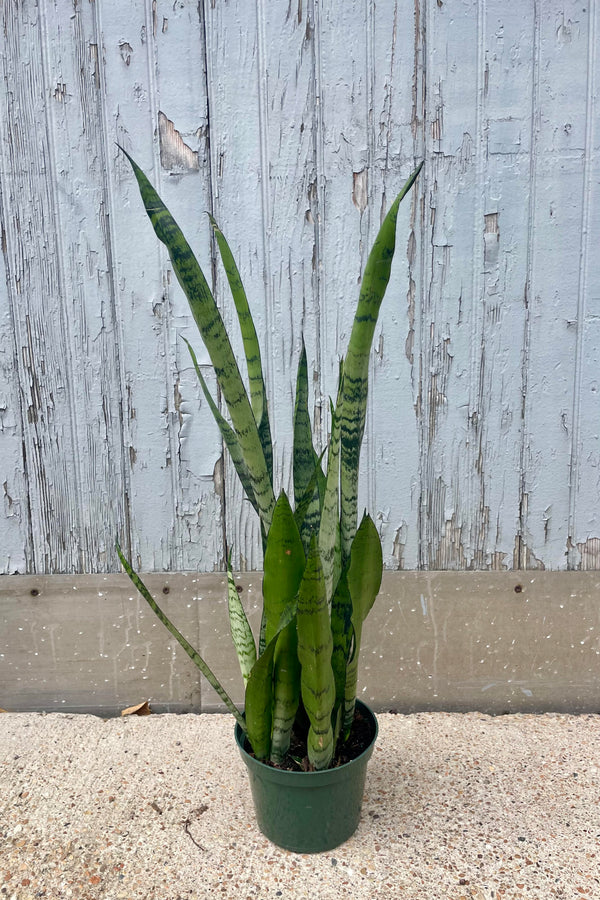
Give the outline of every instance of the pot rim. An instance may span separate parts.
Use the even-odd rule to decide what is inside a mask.
[[[378,723],[376,714],[367,704],[356,698],[356,706],[361,708],[361,712],[366,712],[372,723],[373,731],[371,740],[360,755],[337,767],[308,772],[287,770],[273,767],[249,754],[244,747],[246,736],[237,722],[234,731],[236,743],[246,765],[259,769],[263,772],[277,778],[281,777],[291,781],[301,781],[310,775],[313,780],[329,780],[334,773],[342,773],[350,767],[354,766],[366,757],[367,763],[373,751],[378,735]]]

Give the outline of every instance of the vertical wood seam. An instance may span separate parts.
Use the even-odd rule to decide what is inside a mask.
[[[165,553],[169,568],[179,570],[183,567],[182,526],[179,514],[182,487],[179,475],[181,467],[181,450],[180,439],[175,426],[174,376],[178,376],[177,353],[176,345],[177,333],[173,319],[170,314],[172,306],[172,291],[166,276],[168,270],[172,268],[168,252],[164,245],[157,241],[164,281],[162,288],[165,312],[161,322],[161,333],[164,350],[165,367],[165,409],[164,413],[167,432],[167,443],[170,462],[166,461],[170,470],[172,523],[169,536],[166,541]],[[149,101],[154,135],[158,126],[158,114],[161,106],[158,73],[157,22],[156,0],[149,0],[146,10],[148,49],[148,60],[151,90],[149,94]],[[160,184],[162,176],[162,167],[160,161],[160,142],[156,140],[153,158],[153,167],[156,174],[156,184],[160,193]]]
[[[361,268],[361,284],[372,241],[372,237],[375,223],[374,208],[376,178],[374,168],[376,159],[374,130],[375,86],[374,46],[375,42],[375,0],[366,0],[365,16],[366,26],[366,78],[367,111],[366,131],[367,159],[366,163],[367,179],[367,207],[361,215],[361,223],[366,214],[366,226],[361,235],[363,264]],[[373,509],[375,504],[376,488],[375,469],[377,465],[375,439],[375,416],[372,390],[369,390],[365,426],[366,448],[360,454],[367,464],[366,471],[363,476],[366,487],[366,501],[368,509]],[[368,371],[368,378],[370,386],[374,385],[375,367],[374,355],[372,351],[369,356]]]
[[[207,24],[209,13],[206,5],[212,0],[199,0],[198,9],[203,40],[202,54],[207,108],[207,118],[206,137],[208,148],[208,188],[210,212],[216,219],[217,207],[218,187],[216,181],[218,169],[217,162],[215,157],[216,151],[215,143],[212,139],[213,106],[217,106],[214,97],[211,58],[208,45],[210,29]],[[221,449],[221,462],[223,469],[223,476],[215,487],[221,506],[221,538],[224,569],[228,556],[228,546],[226,529],[227,515],[227,499],[225,470],[228,463],[228,457],[222,436],[219,429],[219,442]],[[217,302],[217,291],[218,275],[216,242],[214,234],[211,228],[211,289]],[[220,390],[217,383],[217,402],[222,409],[223,403]],[[214,9],[214,2],[210,5]]]
[[[419,488],[417,518],[417,569],[426,570],[429,566],[429,535],[425,481],[428,469],[427,450],[423,425],[424,397],[424,314],[427,290],[426,283],[428,270],[427,259],[428,244],[427,235],[428,226],[427,201],[430,194],[429,166],[425,165],[421,174],[421,237],[420,258],[421,294],[419,306],[419,315],[415,309],[415,328],[419,334],[414,336],[418,339],[419,353],[418,357],[416,425],[417,430],[419,470],[418,475]],[[424,158],[428,158],[429,132],[427,126],[428,83],[429,69],[427,62],[427,34],[429,22],[430,8],[427,0],[415,0],[415,80],[413,117],[417,116],[418,96],[418,37],[417,30],[421,28],[422,49],[421,54],[421,71],[422,87],[421,110]]]
[[[270,237],[273,225],[270,198],[270,159],[268,125],[268,73],[267,68],[264,0],[257,0],[256,7],[257,19],[257,85],[259,124],[262,217],[263,221],[262,238],[264,261],[265,317],[265,335],[263,365],[267,396],[272,396],[273,377],[271,348],[273,320],[273,299],[270,244]],[[272,422],[273,448],[273,469],[274,475],[278,468],[276,440],[277,424]],[[275,491],[279,487],[274,485]]]
[[[180,536],[178,510],[180,486],[178,478],[179,456],[179,449],[173,426],[173,398],[171,377],[177,368],[177,364],[172,352],[173,342],[171,338],[171,317],[168,313],[171,307],[171,293],[166,276],[170,266],[168,251],[162,243],[155,241],[156,252],[163,281],[161,292],[165,314],[161,319],[161,335],[164,352],[165,398],[164,418],[166,425],[168,450],[170,457],[171,510],[173,521],[165,552],[167,559],[161,559],[160,565],[178,570],[181,566],[182,549],[179,543]],[[148,103],[154,136],[158,123],[158,112],[160,108],[160,94],[157,71],[156,22],[156,0],[145,0],[146,38],[146,54],[149,90],[148,95]],[[160,194],[161,182],[161,168],[157,143],[153,139],[152,169],[154,183]]]
[[[322,63],[320,38],[321,32],[319,0],[312,0],[310,11],[313,18],[312,43],[312,81],[314,92],[313,132],[312,136],[316,184],[316,211],[313,227],[316,260],[313,278],[314,308],[317,319],[315,331],[318,336],[315,347],[315,363],[318,374],[319,397],[321,414],[317,430],[313,419],[313,438],[318,437],[319,448],[324,448],[327,442],[329,411],[329,404],[322,399],[326,396],[325,375],[322,352],[327,332],[327,306],[326,277],[323,254],[323,223],[325,219],[325,188],[326,176],[324,164],[324,132],[322,95],[323,91]]]

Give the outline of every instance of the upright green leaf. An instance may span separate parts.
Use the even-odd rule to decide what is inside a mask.
[[[247,685],[250,673],[256,661],[256,645],[238,592],[236,588],[229,557],[227,561],[228,596],[228,606],[231,634],[238,659],[245,686]]]
[[[265,549],[263,587],[264,619],[264,630],[263,641],[268,646],[279,628],[282,615],[297,595],[305,564],[305,555],[299,531],[286,494],[282,492],[277,501]],[[281,762],[288,750],[291,730],[299,700],[299,664],[297,655],[295,623],[293,621],[279,636],[273,661],[272,728],[271,757],[273,762]]]
[[[320,514],[319,484],[323,485],[324,479],[313,444],[312,431],[308,406],[309,395],[307,359],[303,338],[297,374],[294,419],[293,464],[294,497],[296,508],[305,495],[314,473],[317,471],[317,482],[313,490],[313,494],[305,511],[300,531],[305,551],[307,553],[312,532],[318,530]],[[319,470],[314,469],[319,464]]]
[[[263,374],[259,342],[239,270],[225,237],[213,217],[209,215],[236,309],[245,353],[249,383],[251,405],[259,432],[267,466],[272,482],[273,478],[272,467],[272,444],[265,385]]]
[[[249,677],[245,695],[245,728],[255,756],[262,760],[268,758],[270,752],[273,717],[273,674],[275,650],[281,633],[293,620],[296,614],[296,603],[292,602],[283,611],[272,638],[261,655],[256,660]]]
[[[274,510],[271,528],[268,534],[264,560],[263,597],[265,620],[265,640],[268,645],[276,631],[282,612],[295,597],[298,591],[305,565],[305,555],[299,532],[286,494],[282,491],[278,499]]]
[[[253,751],[257,759],[262,760],[267,759],[270,753],[273,710],[273,667],[276,639],[273,639],[258,658],[250,674],[245,694],[245,708],[247,735]]]
[[[141,579],[124,556],[118,543],[116,549],[123,567],[136,588],[159,619],[176,639],[224,702],[244,732],[248,732],[244,718],[207,664],[192,646],[178,630],[158,605]]]
[[[316,769],[326,769],[332,760],[334,748],[331,716],[335,700],[335,684],[331,660],[333,647],[324,575],[319,556],[316,535],[313,535],[305,570],[299,592],[297,613],[298,655],[301,666],[301,690],[302,700],[310,721],[307,745],[309,762]]]
[[[324,575],[328,602],[330,601],[341,570],[340,534],[340,497],[339,490],[341,421],[339,395],[343,381],[342,377],[338,393],[338,407],[335,411],[331,403],[331,434],[328,454],[326,487],[319,532],[319,549]]]
[[[339,579],[333,595],[331,607],[331,625],[333,645],[332,666],[334,674],[336,698],[335,703],[335,709],[339,708],[344,703],[346,686],[346,676],[352,637],[352,601],[347,582],[347,573],[343,572]]]
[[[381,587],[383,564],[381,541],[378,531],[371,517],[365,512],[352,544],[350,562],[347,577],[348,586],[352,600],[352,620],[355,626],[364,621],[371,609]]]
[[[296,503],[294,511],[294,517],[300,532],[302,533],[302,526],[311,504],[315,495],[315,491],[318,487],[319,483],[324,477],[321,467],[321,462],[327,450],[326,447],[316,461],[311,479],[301,499]],[[325,492],[323,489],[323,497]]]
[[[363,623],[372,607],[381,586],[383,563],[380,537],[371,518],[365,513],[352,544],[347,579],[348,588],[352,603],[352,623],[354,635],[354,645],[352,657],[348,664],[346,675],[344,732],[346,738],[349,733],[353,719],[357,685],[358,669]]]
[[[359,299],[344,364],[344,383],[341,407],[341,541],[343,563],[348,559],[353,538],[356,531],[359,461],[365,421],[368,390],[368,371],[371,346],[382,300],[388,285],[395,248],[396,226],[399,204],[414,183],[422,167],[422,162],[409,178],[392,205],[382,224],[368,259],[363,276]]]
[[[209,355],[233,425],[252,484],[254,494],[265,534],[269,529],[275,501],[271,480],[257,426],[252,409],[223,321],[205,277],[190,247],[177,224],[144,173],[130,156],[123,150],[132,166],[146,210],[157,236],[167,247],[174,271],[186,295],[193,315]]]
[[[284,760],[290,745],[291,734],[299,704],[300,694],[300,664],[298,656],[298,646],[296,620],[293,620],[279,635],[275,651],[273,674],[273,713],[272,736],[270,758],[273,763],[280,764]]]

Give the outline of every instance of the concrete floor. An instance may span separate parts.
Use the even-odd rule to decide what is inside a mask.
[[[546,900],[550,898],[600,898],[600,715],[513,715],[494,718],[478,714],[379,715],[380,735],[368,772],[362,819],[356,836],[335,851],[303,857],[275,848],[256,829],[245,769],[233,741],[233,719],[222,715],[155,715],[104,720],[91,715],[1,714],[0,720],[0,897],[93,900],[185,900],[208,897],[255,898],[392,898],[428,900]]]

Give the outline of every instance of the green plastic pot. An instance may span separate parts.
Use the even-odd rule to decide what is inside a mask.
[[[328,851],[340,845],[354,834],[359,823],[368,761],[372,754],[378,731],[377,721],[373,712],[363,702],[357,701],[356,705],[361,714],[370,724],[372,737],[370,743],[360,756],[336,768],[313,772],[299,772],[276,769],[253,758],[244,748],[245,736],[238,724],[235,728],[235,739],[248,772],[258,827],[267,838],[280,847],[297,853],[314,853]]]

